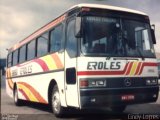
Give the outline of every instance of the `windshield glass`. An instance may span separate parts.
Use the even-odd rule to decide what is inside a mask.
[[[113,56],[122,57],[126,56],[131,57],[155,57],[154,54],[153,44],[152,44],[150,32],[150,28],[148,23],[126,19],[115,18],[103,17],[87,16],[83,18],[83,36],[84,36],[81,42],[81,49],[82,53],[89,55],[94,55],[99,56],[97,55]]]

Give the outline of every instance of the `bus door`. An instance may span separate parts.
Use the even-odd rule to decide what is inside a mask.
[[[79,104],[78,99],[79,101],[78,94],[79,96],[78,91],[77,86],[78,88],[78,83],[76,77],[77,60],[77,41],[74,33],[75,31],[74,32],[75,24],[75,20],[76,19],[72,18],[67,21],[66,30],[66,36],[65,53],[65,82],[66,82],[65,86],[66,102],[68,106],[80,107],[79,106]]]

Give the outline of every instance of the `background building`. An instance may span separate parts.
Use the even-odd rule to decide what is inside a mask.
[[[0,69],[1,73],[0,71],[1,75],[5,75],[5,69],[6,63],[6,59],[0,59]]]
[[[1,82],[1,87],[4,86],[5,86],[5,71],[6,63],[6,59],[0,59],[0,82],[1,80],[0,84]]]

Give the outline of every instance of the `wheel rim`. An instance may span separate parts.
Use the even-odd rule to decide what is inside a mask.
[[[52,103],[54,112],[58,113],[60,110],[60,100],[58,91],[56,91],[53,96],[52,99]]]

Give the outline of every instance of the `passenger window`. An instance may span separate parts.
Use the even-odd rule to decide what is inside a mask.
[[[50,51],[52,52],[56,52],[60,50],[61,48],[61,43],[63,34],[61,33],[63,33],[63,29],[62,25],[57,26],[55,29],[54,29],[51,31],[50,36]]]
[[[47,36],[48,34],[47,33],[41,36],[37,39],[37,57],[43,56],[44,55],[48,53],[48,37]]]
[[[19,63],[21,63],[25,61],[26,59],[26,45],[24,45],[24,46],[20,48],[19,59]]]
[[[18,62],[18,50],[17,50],[13,52],[13,66],[17,64]]]
[[[31,59],[35,58],[35,50],[36,52],[35,47],[35,42],[37,41],[34,40],[30,42],[27,46],[27,60],[31,60]]]
[[[12,54],[11,52],[8,56],[7,66],[10,67],[12,66]]]

